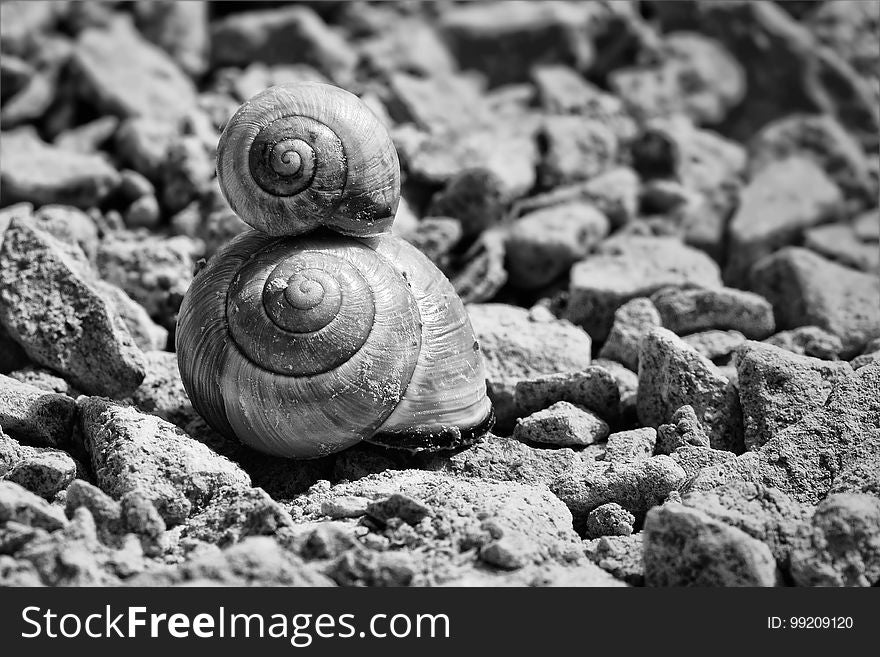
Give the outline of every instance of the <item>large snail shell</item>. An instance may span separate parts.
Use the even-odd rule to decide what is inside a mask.
[[[483,365],[465,309],[448,280],[417,249],[390,234],[370,239],[357,239],[320,231],[295,238],[276,238],[256,230],[240,235],[215,255],[195,279],[180,309],[177,333],[177,350],[182,379],[194,406],[214,428],[261,451],[280,456],[306,458],[333,453],[365,439],[392,446],[413,449],[453,447],[485,432],[492,425],[491,405],[487,397]]]
[[[267,88],[243,104],[225,126],[218,148],[217,174],[222,189],[232,209],[246,222],[258,230],[274,236],[301,234],[322,225],[347,235],[372,236],[388,231],[393,220],[400,197],[400,176],[398,156],[385,128],[374,114],[353,94],[334,86],[316,83],[298,83]]]

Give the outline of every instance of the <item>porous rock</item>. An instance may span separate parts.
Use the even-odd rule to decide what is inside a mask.
[[[194,440],[173,425],[155,416],[143,414],[131,407],[122,406],[107,400],[95,397],[81,397],[77,402],[84,441],[101,488],[116,499],[131,491],[139,491],[152,500],[169,526],[183,522],[193,511],[202,508],[223,488],[250,486],[250,477],[235,464]]]
[[[634,586],[644,586],[643,545],[643,536],[640,532],[634,534],[622,536],[603,536],[594,540],[585,541],[584,546],[587,557],[598,566],[615,577]]]
[[[634,372],[638,372],[638,360],[639,348],[642,338],[652,329],[661,325],[661,318],[656,308],[648,298],[639,297],[628,301],[615,310],[613,323],[610,331],[599,353],[600,357],[618,361]]]
[[[708,287],[721,287],[718,267],[707,255],[672,238],[632,236],[612,238],[599,245],[594,254],[572,266],[568,305],[564,314],[565,318],[584,327],[593,339],[600,341],[605,339],[613,323],[615,310],[632,298],[648,296],[662,287],[697,285]]]
[[[646,427],[631,430],[616,432],[609,435],[606,443],[605,460],[621,464],[634,463],[651,457],[654,451],[658,433],[652,428]]]
[[[831,391],[842,379],[852,374],[852,369],[847,362],[839,361],[828,361],[797,355],[780,348],[755,342],[748,342],[739,348],[735,356],[738,378],[739,395],[743,416],[744,443],[748,449],[756,449],[803,417],[822,407]]]
[[[701,511],[672,502],[648,511],[643,532],[645,572],[645,585],[651,586],[775,586],[777,579],[776,563],[768,547],[739,529],[716,520]]]
[[[79,250],[73,251],[47,234],[34,230],[19,220],[13,220],[0,247],[0,321],[11,336],[22,346],[33,361],[60,372],[86,393],[121,395],[134,390],[144,378],[143,357],[121,319],[89,283],[91,276]]]
[[[598,442],[607,436],[609,429],[607,423],[586,409],[564,401],[559,401],[545,409],[518,420],[513,432],[513,437],[524,442],[545,443],[553,445],[567,447],[582,446]]]
[[[74,426],[76,409],[74,400],[65,395],[50,393],[7,376],[0,375],[0,426],[20,441],[42,446],[56,446],[68,443]]]
[[[778,332],[763,341],[768,344],[785,349],[793,353],[828,360],[837,360],[844,347],[839,337],[817,326],[800,326],[794,329]]]
[[[0,481],[0,522],[6,523],[13,521],[31,527],[43,529],[51,532],[66,525],[67,521],[62,510],[55,506],[51,505],[43,498],[29,491],[18,484],[10,481]]]
[[[661,424],[657,429],[657,436],[656,451],[661,454],[669,454],[682,447],[693,446],[709,448],[710,442],[704,430],[691,405],[687,404],[677,409],[672,415],[668,424]]]
[[[614,503],[610,503],[599,506],[588,515],[586,529],[587,536],[591,538],[598,538],[604,536],[628,536],[632,534],[635,517],[629,512],[618,504]]]
[[[515,389],[514,399],[518,415],[524,416],[546,408],[559,401],[565,401],[591,410],[606,420],[613,421],[618,417],[620,410],[620,390],[614,377],[606,368],[592,365],[579,371],[563,372],[538,376],[517,381]]]
[[[724,361],[740,346],[747,340],[741,332],[733,330],[708,330],[681,336],[683,341],[702,355],[713,362]]]
[[[750,339],[763,339],[772,334],[775,328],[772,305],[764,298],[754,293],[731,288],[708,289],[702,288],[681,289],[677,288],[667,288],[655,292],[651,297],[651,301],[659,314],[663,326],[679,335],[684,335],[708,329],[718,329],[737,330]]]

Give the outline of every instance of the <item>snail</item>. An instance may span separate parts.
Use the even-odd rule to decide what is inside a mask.
[[[217,177],[229,206],[253,228],[224,245],[196,275],[179,311],[176,337],[179,371],[194,407],[214,429],[257,450],[286,458],[314,458],[337,452],[362,441],[413,451],[450,449],[469,444],[489,430],[495,418],[487,395],[484,364],[466,311],[450,282],[419,250],[389,232],[400,197],[400,166],[389,132],[355,95],[329,84],[297,83],[268,88],[245,102],[229,120],[218,142]]]

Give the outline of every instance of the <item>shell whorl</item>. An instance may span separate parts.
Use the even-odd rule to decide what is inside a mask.
[[[218,146],[217,174],[222,191],[233,210],[247,223],[259,230],[273,236],[296,235],[324,226],[346,235],[373,236],[389,231],[400,198],[400,168],[397,153],[388,131],[371,111],[354,95],[340,88],[320,83],[293,83],[269,88],[257,94],[240,107],[226,125]]]

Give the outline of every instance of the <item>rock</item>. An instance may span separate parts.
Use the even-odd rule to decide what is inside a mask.
[[[103,113],[125,118],[142,116],[164,121],[176,121],[196,105],[196,91],[192,82],[165,52],[141,38],[129,20],[119,17],[106,29],[88,28],[78,35],[72,63],[74,74],[86,98]]]
[[[646,298],[639,297],[626,302],[614,311],[614,319],[610,332],[599,353],[599,357],[615,360],[634,372],[638,372],[638,360],[639,346],[642,339],[650,330],[661,325],[660,315],[651,301]]]
[[[718,521],[695,509],[678,504],[667,504],[651,510],[647,515],[643,532],[645,572],[645,585],[651,586],[775,586],[777,581],[776,563],[768,547],[739,529]]]
[[[1,476],[4,480],[16,483],[30,491],[46,499],[51,501],[73,481],[77,472],[77,464],[68,454],[59,450],[46,449],[35,450],[26,455]]]
[[[369,532],[360,538],[361,546],[347,550],[330,565],[330,574],[337,582],[371,584],[381,583],[422,584],[451,582],[478,563],[503,570],[543,564],[578,565],[581,561],[578,536],[571,530],[571,513],[544,487],[511,482],[466,479],[438,472],[430,473],[420,470],[389,471],[329,487],[317,486],[293,504],[303,509],[305,519],[320,515],[325,502],[340,497],[365,497],[381,505],[380,514],[388,519],[378,524],[366,523]],[[409,519],[394,516],[388,512],[392,506],[397,514],[404,509]],[[386,546],[380,553],[368,546]],[[417,500],[405,502],[394,494]]]
[[[414,75],[407,72],[394,72],[389,75],[387,85],[387,108],[393,120],[397,123],[409,122],[428,132],[438,133],[464,128],[469,124],[488,122],[488,109],[482,93],[482,84],[478,79],[452,74],[433,73],[427,77]]]
[[[875,209],[863,213],[857,216],[853,221],[853,228],[859,239],[865,242],[871,242],[875,243],[880,241],[880,209]]]
[[[513,437],[524,442],[545,443],[563,447],[582,446],[602,441],[608,434],[609,429],[607,423],[586,409],[560,400],[544,410],[538,411],[523,419],[518,420],[513,432]]]
[[[137,347],[146,351],[165,349],[168,343],[169,331],[152,320],[144,307],[137,302],[117,286],[101,280],[93,281],[93,286],[101,295],[115,313],[119,315]]]
[[[551,483],[551,491],[568,506],[572,513],[576,529],[582,529],[589,513],[601,505],[614,502],[626,509],[640,521],[651,507],[662,502],[670,492],[677,489],[684,479],[686,473],[668,456],[657,456],[630,464],[619,465],[611,463],[578,464],[569,472],[564,473]]]
[[[357,518],[366,514],[370,501],[366,498],[358,496],[346,496],[329,500],[322,504],[321,512],[332,520],[350,518]]]
[[[514,401],[518,416],[522,417],[549,407],[557,402],[564,401],[590,410],[609,421],[617,420],[620,410],[620,393],[614,377],[607,369],[595,366],[589,366],[579,371],[565,372],[537,376],[520,380],[515,384]]]
[[[3,133],[4,149],[5,153],[0,171],[0,183],[5,204],[27,200],[38,205],[59,204],[85,208],[97,205],[106,198],[119,182],[118,172],[101,156],[64,150],[45,143],[37,135],[33,128],[28,126]]]
[[[732,330],[725,331],[719,330],[709,330],[682,336],[683,341],[707,359],[714,361],[727,358],[736,349],[746,341],[746,337],[738,331]]]
[[[533,137],[535,130],[515,124],[497,122],[489,125],[475,125],[467,129],[434,134],[416,133],[411,143],[401,138],[401,129],[392,132],[404,167],[415,180],[434,186],[444,186],[449,180],[467,170],[477,169],[488,170],[500,180],[502,190],[506,198],[512,199],[524,195],[534,187],[536,180],[536,168],[539,158],[537,147]]]
[[[579,6],[556,3],[535,5],[517,4],[467,5],[453,8],[443,13],[440,26],[460,66],[465,69],[476,68],[485,74],[492,86],[526,80],[533,64],[556,61],[574,62],[576,69],[585,69],[592,59],[592,48],[583,28],[593,10],[588,6]]]
[[[195,539],[223,547],[229,544],[241,541],[250,536],[276,536],[283,530],[293,527],[294,523],[288,511],[260,488],[232,487],[225,487],[218,490],[202,511],[188,519],[182,531],[182,536],[188,539]]]
[[[809,516],[809,508],[800,504],[778,490],[747,482],[731,482],[712,491],[688,493],[682,496],[682,503],[710,516],[715,520],[737,528],[768,546],[781,569],[788,570],[789,558],[792,547],[798,544],[797,536],[803,523]]]
[[[137,116],[123,121],[116,132],[114,141],[117,153],[122,162],[151,181],[158,182],[163,172],[162,168],[169,148],[179,137],[178,132],[166,122],[147,116]]]
[[[545,147],[539,171],[539,183],[546,188],[553,188],[562,185],[590,179],[608,170],[617,159],[618,151],[617,139],[613,132],[601,122],[577,116],[552,116],[545,119],[539,133],[539,138]]]
[[[146,351],[145,355],[146,365],[146,375],[140,387],[132,393],[130,399],[141,411],[158,416],[183,429],[198,417],[191,404],[182,382],[175,353],[163,351]]]
[[[51,505],[41,497],[27,490],[20,485],[10,481],[0,481],[0,523],[14,522],[51,532],[62,528],[68,523],[62,511],[58,507]]]
[[[4,102],[0,115],[4,128],[9,129],[25,123],[32,122],[42,117],[56,99],[57,77],[57,71],[37,71],[32,72],[23,88],[10,98]]]
[[[609,220],[591,204],[582,200],[552,206],[524,215],[512,224],[506,242],[507,267],[512,284],[529,289],[536,289],[549,284],[567,271],[572,264],[585,257],[599,241],[606,237],[610,229]]]
[[[60,372],[84,392],[111,395],[122,395],[134,390],[144,378],[143,357],[121,320],[89,283],[90,275],[78,249],[74,251],[44,233],[32,229],[19,220],[13,220],[0,247],[0,321],[8,332],[25,350],[33,361]]]
[[[837,360],[843,348],[841,340],[835,335],[817,326],[801,326],[794,329],[777,333],[764,340],[765,343],[785,349],[799,355],[803,355],[828,360]]]
[[[877,118],[871,93],[850,66],[831,50],[819,46],[806,27],[791,17],[778,4],[742,2],[703,5],[694,1],[659,7],[657,16],[664,30],[698,30],[707,36],[718,39],[739,62],[745,71],[748,94],[728,119],[726,129],[734,138],[745,139],[774,119],[794,113],[804,112],[834,115],[848,128],[873,147],[877,145]]]
[[[641,343],[637,408],[639,420],[645,425],[655,427],[670,420],[674,412],[684,405],[692,406],[713,448],[742,452],[740,414],[735,391],[714,365],[667,329],[657,328],[648,333]]]
[[[41,389],[0,374],[0,426],[16,438],[24,442],[42,446],[55,446],[64,445],[69,442],[75,420],[76,409],[74,400],[65,395],[49,393]]]
[[[636,534],[621,536],[605,536],[584,543],[586,553],[588,558],[601,568],[614,576],[634,586],[644,586],[643,546],[642,532]]]
[[[781,348],[754,342],[748,342],[736,352],[735,360],[738,374],[740,402],[743,414],[744,438],[746,448],[754,450],[766,443],[782,430],[823,406],[831,391],[842,379],[852,375],[852,369],[847,362],[839,361],[827,361],[793,354]]]
[[[116,545],[126,529],[122,519],[121,504],[105,493],[99,488],[81,479],[74,479],[67,488],[65,502],[65,512],[68,517],[72,517],[77,508],[84,507],[88,509],[94,520],[99,540],[108,545]]]
[[[817,326],[839,337],[844,345],[839,356],[846,358],[856,355],[868,340],[880,334],[880,306],[876,302],[880,289],[880,279],[875,275],[855,271],[827,260],[808,250],[797,247],[788,247],[758,262],[752,270],[753,289],[773,303],[777,326],[781,329],[792,329],[803,326]]]
[[[28,385],[38,388],[43,391],[51,393],[59,393],[74,398],[80,394],[77,390],[66,381],[52,372],[43,368],[28,365],[9,373],[9,377]]]
[[[752,178],[763,168],[793,156],[806,157],[816,163],[843,192],[846,198],[867,201],[877,195],[876,184],[871,178],[869,163],[863,152],[860,144],[846,131],[834,117],[828,114],[796,114],[780,118],[764,126],[749,142],[749,168]]]
[[[603,536],[628,536],[632,534],[635,517],[625,509],[616,503],[610,503],[599,506],[587,516],[587,536],[591,538],[599,538]]]
[[[312,65],[332,79],[342,81],[350,72],[357,60],[357,53],[341,35],[328,27],[313,9],[305,6],[298,6],[266,10],[239,12],[213,23],[211,31],[211,57],[213,66],[248,64],[255,61],[271,64],[300,63]]]
[[[747,453],[730,462],[702,470],[691,483],[690,490],[710,490],[731,481],[749,481],[776,488],[802,503],[816,504],[834,488],[835,492],[866,492],[876,488],[876,474],[880,460],[880,431],[877,420],[880,407],[880,364],[875,363],[861,368],[851,376],[842,378],[822,407],[782,431],[756,451]]]
[[[673,413],[669,424],[661,424],[657,429],[656,451],[660,454],[671,454],[679,448],[693,446],[706,448],[710,447],[710,441],[704,430],[702,425],[691,405],[683,405]]]
[[[145,308],[147,312],[163,326],[170,327],[174,325],[180,304],[192,280],[194,263],[201,253],[201,246],[190,237],[178,236],[167,238],[159,236],[133,233],[128,234],[120,233],[103,240],[97,255],[97,267],[104,279],[120,287]]]
[[[501,180],[490,170],[483,168],[475,168],[461,170],[450,178],[443,189],[433,195],[427,211],[428,216],[448,216],[459,220],[465,236],[472,237],[500,222],[509,203],[509,198]]]
[[[503,232],[490,230],[483,233],[464,256],[465,265],[452,279],[453,287],[464,303],[475,303],[491,300],[507,282],[508,276],[505,266],[505,240]]]
[[[526,309],[502,304],[471,304],[466,306],[486,365],[489,394],[494,406],[499,428],[511,425],[516,416],[514,393],[518,381],[545,374],[582,370],[590,364],[591,341],[588,335],[568,322],[559,320],[537,321]]]
[[[731,109],[741,102],[746,90],[744,73],[739,64],[719,42],[695,32],[675,32],[666,35],[661,48],[660,61],[646,66],[616,69],[609,77],[609,86],[627,105],[634,114],[642,119],[680,114],[690,117],[696,124],[719,124]]]
[[[176,584],[191,584],[226,586],[293,586],[297,587],[312,586],[334,586],[333,581],[269,537],[255,536],[246,539],[223,550],[207,550],[180,564],[154,569],[128,580],[130,586],[168,586]]]
[[[735,460],[736,455],[729,451],[714,449],[707,446],[698,446],[687,445],[676,448],[669,456],[683,469],[689,479],[695,477],[701,470],[730,461]]]
[[[22,54],[29,48],[33,47],[40,37],[57,23],[62,10],[61,6],[49,4],[36,4],[24,2],[11,2],[4,10],[5,16],[0,36],[4,42],[4,52],[9,52],[15,54]]]
[[[448,270],[452,251],[460,242],[464,234],[461,222],[457,219],[446,217],[428,217],[417,222],[413,229],[402,233],[401,236],[424,254],[442,271]]]
[[[871,495],[838,494],[829,496],[819,504],[809,524],[803,528],[802,544],[791,552],[791,572],[794,582],[800,586],[876,586],[880,579],[880,500]]]
[[[382,523],[386,523],[393,518],[398,518],[408,524],[415,526],[424,518],[434,515],[431,508],[420,501],[409,496],[399,493],[394,493],[388,497],[368,503],[365,511],[369,517]]]
[[[830,218],[841,209],[842,199],[839,187],[811,160],[796,155],[783,160],[775,161],[760,170],[742,192],[739,207],[730,224],[730,259],[725,270],[725,279],[734,282],[745,282],[752,264],[781,247],[791,244],[799,239],[804,230]]]
[[[169,144],[165,152],[165,159],[161,168],[162,190],[161,198],[164,206],[171,214],[180,211],[190,203],[200,197],[209,186],[215,173],[214,159],[205,150],[200,138],[193,135],[182,135]]]
[[[434,75],[444,76],[454,73],[457,67],[452,55],[434,25],[421,20],[404,18],[396,13],[393,18],[383,17],[381,27],[376,32],[359,44],[359,51],[370,70],[376,70],[387,74],[396,71],[406,71],[427,77]]]
[[[206,506],[211,498],[225,488],[250,487],[250,479],[246,473],[229,460],[219,455],[160,418],[140,413],[134,408],[121,406],[102,398],[79,398],[77,403],[84,440],[101,488],[116,498],[133,491],[138,491],[154,502],[166,523],[173,525],[183,522],[192,512]]]
[[[605,455],[606,461],[622,464],[634,463],[652,457],[657,439],[657,433],[653,428],[647,427],[613,433],[608,436]]]
[[[611,328],[615,310],[631,299],[650,295],[661,287],[697,285],[707,287],[721,287],[718,267],[708,256],[671,238],[637,237],[621,237],[607,240],[600,244],[595,254],[572,266],[569,301],[563,317],[584,327],[594,340],[603,341]]]
[[[200,1],[182,3],[164,3],[136,2],[135,7],[135,21],[140,31],[147,39],[167,52],[184,72],[196,79],[208,70],[209,62],[210,36],[208,26],[208,3]]]
[[[603,368],[613,375],[620,397],[620,405],[621,417],[628,422],[634,422],[636,415],[636,404],[638,381],[638,375],[621,364],[617,362],[600,358],[592,362],[595,365]]]
[[[748,338],[757,339],[766,338],[774,332],[773,307],[767,300],[756,294],[731,288],[705,289],[690,289],[669,288],[660,290],[651,296],[651,301],[659,314],[663,326],[677,334],[683,335],[707,329],[727,329],[739,331]]]
[[[119,118],[111,115],[104,115],[83,125],[65,130],[56,136],[53,142],[56,147],[65,151],[72,151],[80,153],[96,153],[112,141],[120,123]]]
[[[804,246],[820,254],[829,259],[859,270],[877,273],[880,269],[880,250],[875,242],[865,242],[860,239],[854,227],[841,224],[833,224],[817,227],[809,230],[805,233]]]

